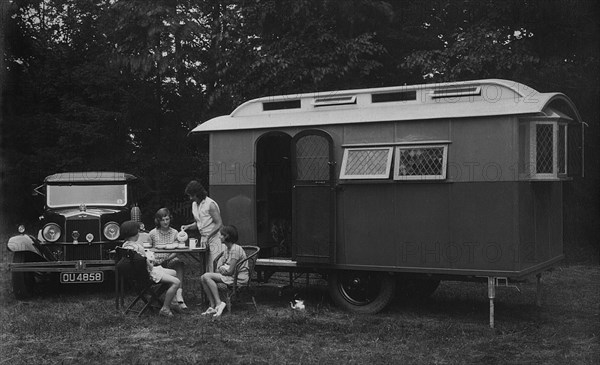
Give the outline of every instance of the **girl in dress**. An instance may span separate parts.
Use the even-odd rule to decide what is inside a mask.
[[[226,248],[219,262],[217,272],[211,273],[206,273],[201,277],[201,281],[203,288],[209,299],[210,306],[202,315],[212,315],[216,317],[221,315],[227,304],[221,301],[218,290],[217,283],[233,284],[234,280],[233,275],[235,267],[239,261],[246,259],[246,254],[242,247],[236,244],[238,237],[237,227],[229,225],[230,226],[223,226],[220,231],[221,238],[224,243]],[[248,263],[244,262],[239,271],[238,276],[238,284],[248,283],[249,278],[249,272]]]
[[[170,211],[166,208],[160,208],[155,214],[154,222],[156,227],[149,232],[149,237],[151,245],[155,250],[158,245],[164,245],[173,243],[177,241],[177,230],[171,227],[172,217]],[[179,259],[176,253],[155,253],[155,265],[175,270],[176,275],[180,282],[180,287],[177,291],[173,305],[177,304],[182,309],[187,309],[187,305],[185,303],[182,295],[184,271],[184,262]]]
[[[125,241],[122,246],[123,248],[130,249],[135,251],[147,259],[147,267],[150,279],[156,283],[164,283],[170,285],[166,292],[162,307],[160,310],[159,314],[163,316],[172,317],[173,315],[170,308],[171,303],[180,285],[179,279],[175,276],[176,274],[175,270],[165,268],[161,266],[154,266],[154,255],[150,252],[146,252],[142,244],[138,242],[139,238],[139,232],[140,226],[139,222],[131,221],[126,221],[121,224],[121,234]]]

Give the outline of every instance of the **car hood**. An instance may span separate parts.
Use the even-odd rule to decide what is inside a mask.
[[[51,209],[51,213],[63,216],[68,219],[74,217],[78,217],[82,218],[87,217],[100,217],[107,214],[113,214],[124,210],[125,209],[102,208],[96,208],[98,207],[90,208],[86,208],[86,210],[82,210],[74,207],[72,208]]]

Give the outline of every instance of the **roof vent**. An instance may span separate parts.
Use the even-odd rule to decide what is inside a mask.
[[[453,97],[468,96],[472,96],[481,95],[481,86],[474,86],[470,87],[446,88],[434,90],[432,94],[431,93],[431,98],[442,98]]]
[[[341,105],[356,104],[356,100],[357,98],[355,94],[351,96],[347,96],[327,97],[315,98],[312,104],[316,107],[326,106]]]
[[[272,102],[263,102],[263,111],[281,110],[292,109],[297,109],[301,108],[301,101],[299,99],[295,100],[278,101]]]
[[[372,103],[392,102],[416,100],[416,91],[412,91],[396,92],[384,93],[372,94]]]

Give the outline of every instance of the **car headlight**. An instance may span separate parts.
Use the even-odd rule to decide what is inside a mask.
[[[49,242],[55,242],[59,239],[61,235],[61,230],[60,228],[57,224],[53,223],[52,223],[45,225],[42,231],[42,235],[44,239],[45,240]]]
[[[110,222],[104,225],[103,232],[104,236],[109,240],[117,240],[120,234],[120,229],[119,225],[115,222]]]

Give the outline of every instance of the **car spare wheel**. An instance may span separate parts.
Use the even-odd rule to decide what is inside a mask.
[[[32,272],[18,272],[12,271],[12,283],[13,293],[17,299],[25,299],[29,298],[33,295],[33,291],[35,282],[34,273]],[[30,262],[34,260],[29,259],[30,253],[28,252],[15,252],[13,258],[13,263],[21,263]]]
[[[380,272],[358,271],[336,271],[329,274],[329,291],[332,298],[337,305],[345,309],[355,312],[372,314],[380,311],[386,307],[394,297],[395,287],[395,282],[394,277],[386,273]]]

